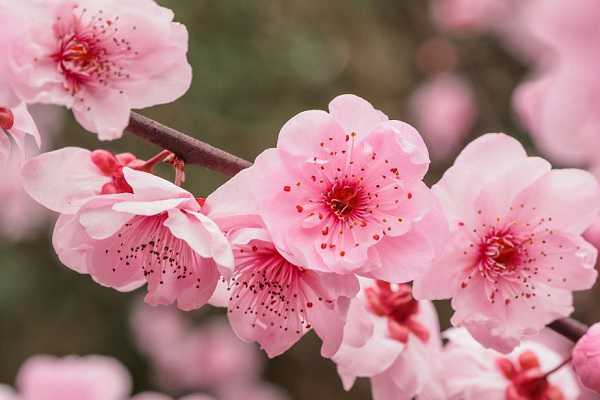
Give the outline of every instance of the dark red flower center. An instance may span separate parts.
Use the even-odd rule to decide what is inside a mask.
[[[481,271],[483,275],[487,277],[499,274],[510,273],[516,270],[521,263],[523,256],[523,249],[522,242],[514,235],[509,231],[501,231],[491,230],[481,242],[479,245]]]
[[[541,371],[539,360],[536,354],[531,351],[524,351],[518,358],[517,362],[513,362],[506,358],[498,358],[497,365],[504,377],[510,381],[510,383],[506,390],[506,400],[564,400],[564,396],[561,390],[549,382],[546,374]]]
[[[11,129],[14,125],[14,116],[10,108],[4,107],[0,107],[0,128],[3,129],[7,129],[5,130]]]
[[[379,316],[388,318],[388,331],[391,337],[403,343],[406,343],[411,333],[424,342],[429,341],[429,331],[423,324],[416,320],[416,316],[419,310],[419,303],[412,297],[411,288],[407,283],[393,286],[389,283],[382,281],[377,281],[376,286],[366,288],[365,293],[368,307],[372,313]]]
[[[360,198],[359,189],[354,185],[350,183],[335,183],[325,194],[325,200],[335,215],[339,218],[345,218],[353,213],[359,204]]]

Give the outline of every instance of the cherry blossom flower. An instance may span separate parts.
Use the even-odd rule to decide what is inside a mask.
[[[72,109],[78,122],[86,129],[97,134],[101,140],[119,139],[128,123],[130,110],[171,102],[183,95],[191,84],[191,68],[186,59],[188,40],[187,30],[183,25],[173,22],[173,12],[159,6],[152,0],[57,0],[32,3],[26,31],[18,37],[8,53],[12,86],[19,96],[27,101],[58,104]]]
[[[415,281],[414,293],[417,298],[435,299],[451,297],[455,313],[451,320],[454,325],[466,327],[476,339],[485,346],[508,353],[525,337],[537,334],[547,323],[572,313],[572,291],[588,289],[594,284],[597,274],[594,268],[597,251],[580,236],[598,213],[600,194],[595,178],[585,171],[573,169],[551,170],[550,164],[541,158],[527,156],[522,146],[515,140],[503,134],[487,134],[470,143],[457,158],[455,163],[432,189],[442,203],[450,224],[452,235],[440,257],[435,260],[428,272]]]
[[[471,337],[465,329],[450,329],[443,334],[450,340],[442,354],[442,368],[438,370],[438,376],[429,382],[428,386],[418,398],[420,400],[435,400],[443,398],[449,400],[477,399],[520,400],[578,400],[580,392],[574,373],[568,365],[561,366],[564,361],[557,353],[539,343],[531,341],[524,342],[509,355],[504,355],[489,349],[485,349]]]
[[[600,324],[594,324],[588,331],[577,343],[573,351],[573,368],[584,385],[588,388],[600,393]]]
[[[341,273],[359,273],[369,277],[395,282],[408,281],[414,278],[433,257],[438,242],[445,239],[444,222],[437,203],[422,179],[428,169],[429,161],[427,149],[421,137],[411,126],[399,121],[392,121],[361,98],[351,95],[336,97],[329,105],[329,112],[313,110],[300,113],[285,124],[279,135],[277,148],[266,150],[257,158],[254,166],[256,178],[244,190],[251,190],[257,199],[259,212],[276,246],[284,249],[295,258],[297,264],[313,270]]]
[[[32,198],[49,209],[62,214],[72,214],[78,211],[81,205],[90,199],[100,194],[131,193],[132,189],[125,180],[123,173],[124,167],[150,172],[154,164],[153,160],[146,161],[138,160],[132,153],[123,153],[114,155],[105,150],[90,151],[85,149],[73,147],[66,147],[54,151],[42,154],[29,160],[23,165],[22,174],[24,187]]]
[[[173,308],[153,308],[141,303],[136,307],[131,319],[132,329],[138,348],[149,358],[157,380],[162,387],[174,391],[187,391],[210,388],[215,392],[233,386],[248,386],[252,382],[258,381],[263,368],[262,361],[255,346],[242,342],[232,331],[225,318],[215,317],[194,327]]]
[[[432,304],[427,301],[418,302],[412,298],[410,286],[406,284],[394,285],[381,281],[362,280],[362,292],[352,301],[344,334],[344,341],[339,351],[333,358],[337,365],[338,372],[344,384],[345,389],[349,390],[357,377],[367,377],[371,379],[373,400],[396,400],[411,399],[420,392],[426,382],[432,378],[430,372],[434,369],[430,366],[439,355],[441,344],[437,314]]]
[[[25,104],[22,103],[13,108],[4,107],[0,106],[0,165],[3,166],[7,163],[16,144],[18,157],[24,159],[28,151],[29,144],[27,142],[30,137],[39,148],[41,144],[40,135],[38,129]]]
[[[247,190],[256,180],[261,169],[254,166],[237,175],[208,197],[206,204],[208,216],[217,222],[226,233],[232,245],[235,258],[235,266],[231,280],[228,284],[230,295],[228,301],[228,313],[230,324],[238,336],[244,340],[258,342],[270,358],[286,351],[306,333],[313,328],[319,337],[323,340],[322,355],[327,358],[334,354],[340,346],[350,298],[358,292],[358,282],[353,274],[341,275],[312,270],[295,258],[289,250],[274,243],[259,216],[255,197]]]
[[[132,192],[96,196],[82,205],[74,215],[63,214],[58,220],[53,235],[53,243],[58,256],[65,265],[81,273],[90,274],[97,283],[123,291],[129,291],[148,283],[148,293],[144,301],[153,305],[177,303],[180,309],[189,310],[202,306],[211,297],[221,273],[227,275],[233,263],[233,257],[227,240],[214,222],[205,216],[199,203],[192,194],[165,180],[145,172],[124,168],[123,175]]]
[[[119,362],[111,358],[99,356],[57,358],[48,356],[36,356],[29,359],[20,369],[17,379],[18,400],[123,400],[128,396],[131,389],[131,381],[129,373]]]
[[[434,159],[444,160],[451,156],[461,142],[467,135],[474,124],[477,113],[477,109],[472,88],[466,81],[455,75],[443,74],[434,78],[417,89],[411,100],[413,113],[416,119],[416,125],[424,136]]]

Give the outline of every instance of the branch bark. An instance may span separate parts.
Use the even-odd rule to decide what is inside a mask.
[[[250,162],[227,152],[212,146],[195,138],[136,113],[132,113],[127,131],[174,153],[188,164],[195,164],[231,176],[242,170],[251,166]],[[555,321],[549,325],[551,329],[575,342],[584,335],[588,328],[585,324],[571,318],[566,318]]]
[[[552,322],[548,327],[576,343],[588,330],[588,326],[577,320],[570,318],[565,318]]]
[[[166,149],[174,153],[186,163],[191,164],[199,165],[224,174],[228,176],[232,176],[251,165],[249,161],[243,159],[208,144],[188,135],[174,129],[161,124],[147,117],[131,112],[130,122],[126,130],[164,149]]]

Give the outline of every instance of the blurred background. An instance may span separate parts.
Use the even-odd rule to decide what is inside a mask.
[[[476,136],[488,132],[505,132],[518,138],[533,155],[539,153],[512,108],[513,90],[533,72],[527,52],[507,44],[507,39],[492,29],[479,29],[466,33],[433,21],[429,1],[376,0],[280,1],[194,0],[162,0],[158,2],[174,10],[177,20],[185,24],[190,32],[190,60],[195,72],[191,90],[175,103],[141,111],[146,115],[252,161],[265,148],[274,146],[280,127],[292,116],[305,109],[325,109],[332,98],[345,92],[362,96],[391,117],[417,125],[428,141],[443,144],[431,148],[434,161],[426,181],[435,183],[463,145]],[[0,202],[19,210],[20,219],[2,218],[0,233],[0,382],[12,384],[21,364],[32,354],[103,354],[117,357],[133,373],[135,392],[153,389],[177,395],[190,390],[167,380],[151,355],[137,343],[131,314],[138,306],[139,293],[118,294],[60,265],[52,250],[50,240],[54,215],[48,215],[0,184]],[[290,399],[370,399],[369,382],[360,380],[350,393],[344,392],[333,363],[319,356],[320,342],[311,333],[288,352],[273,360],[264,360],[264,379],[285,391]],[[160,150],[130,135],[112,143],[100,143],[76,124],[69,113],[44,107],[34,110],[54,133],[50,149],[68,145],[133,152],[141,158],[149,158]],[[206,196],[226,179],[222,176],[195,166],[188,166],[186,187],[199,196]],[[576,317],[588,323],[600,319],[596,294],[586,293],[578,296]],[[213,309],[184,314],[187,324],[201,326],[224,312]],[[447,326],[449,312],[447,303],[439,304],[441,324]],[[440,129],[452,130],[451,137],[438,137]],[[448,99],[441,105],[434,105],[436,99]],[[199,355],[198,365],[206,363]]]

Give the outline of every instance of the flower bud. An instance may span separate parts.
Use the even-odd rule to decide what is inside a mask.
[[[600,393],[600,322],[591,327],[588,331],[578,342],[574,348],[572,355],[573,359],[573,368],[583,384],[586,387]]]

